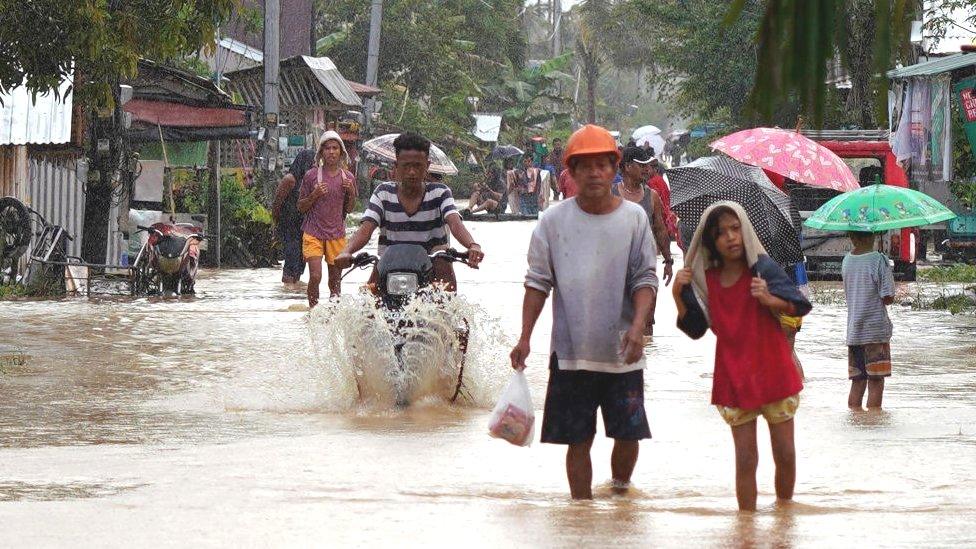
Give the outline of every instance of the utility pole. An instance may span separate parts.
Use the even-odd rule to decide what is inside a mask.
[[[276,167],[279,155],[278,142],[279,109],[280,17],[280,0],[264,0],[264,125],[265,129],[264,152],[264,165],[260,167],[265,176],[263,182],[265,196],[270,196],[273,191],[272,174]]]
[[[377,88],[378,67],[382,18],[383,0],[371,0],[371,7],[370,28],[368,44],[368,52],[366,74],[366,85]],[[372,128],[372,117],[375,105],[374,98],[368,98],[364,110],[367,132],[371,132]]]
[[[209,251],[214,259],[216,267],[221,267],[221,235],[222,231],[221,222],[221,140],[210,140],[209,145],[209,159],[210,182],[207,201],[208,221],[207,231],[210,237],[207,244]],[[222,71],[223,63],[219,57],[220,47],[218,42],[217,50],[218,54],[214,78],[217,89],[221,90]],[[220,29],[218,25],[217,32],[217,40],[220,40]],[[230,53],[225,51],[225,58]]]

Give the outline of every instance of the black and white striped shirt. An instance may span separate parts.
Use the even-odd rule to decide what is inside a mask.
[[[446,221],[449,215],[460,215],[455,205],[451,190],[442,183],[427,182],[423,199],[419,209],[412,215],[408,215],[399,201],[396,182],[386,182],[377,186],[372,195],[362,218],[362,222],[369,220],[377,224],[380,230],[378,246],[378,254],[382,255],[388,245],[407,243],[424,246],[428,253],[438,249],[446,249],[449,245],[450,236]]]

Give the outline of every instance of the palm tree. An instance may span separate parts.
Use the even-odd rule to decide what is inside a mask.
[[[570,114],[566,110],[572,103],[571,99],[560,92],[560,83],[572,81],[572,77],[563,71],[572,64],[572,53],[568,53],[544,62],[537,66],[525,68],[519,71],[509,65],[502,81],[496,84],[487,84],[480,87],[484,94],[486,108],[500,110],[508,127],[516,130],[518,143],[523,139],[525,129],[543,123],[568,119]]]
[[[596,92],[599,79],[604,65],[613,56],[612,43],[615,39],[613,33],[615,22],[613,15],[614,0],[585,0],[579,7],[578,35],[576,42],[576,54],[581,66],[581,71],[587,86],[586,118],[588,123],[596,124]]]

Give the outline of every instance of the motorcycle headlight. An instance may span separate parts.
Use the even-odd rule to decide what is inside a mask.
[[[394,273],[387,276],[387,294],[392,295],[402,296],[414,294],[418,288],[418,278],[416,274],[412,273]]]

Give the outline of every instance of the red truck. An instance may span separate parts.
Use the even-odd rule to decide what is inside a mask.
[[[897,164],[888,142],[888,131],[840,131],[802,132],[835,153],[846,162],[863,187],[879,181],[884,184],[902,187],[910,187],[907,173]],[[839,280],[842,258],[851,248],[850,242],[844,233],[820,231],[803,227],[803,245],[809,279],[818,280]],[[913,281],[916,276],[916,250],[919,240],[918,229],[902,229],[885,232],[882,239],[882,250],[894,263],[895,279]],[[787,190],[804,220],[818,208],[839,193],[829,189],[804,186],[787,185]]]

